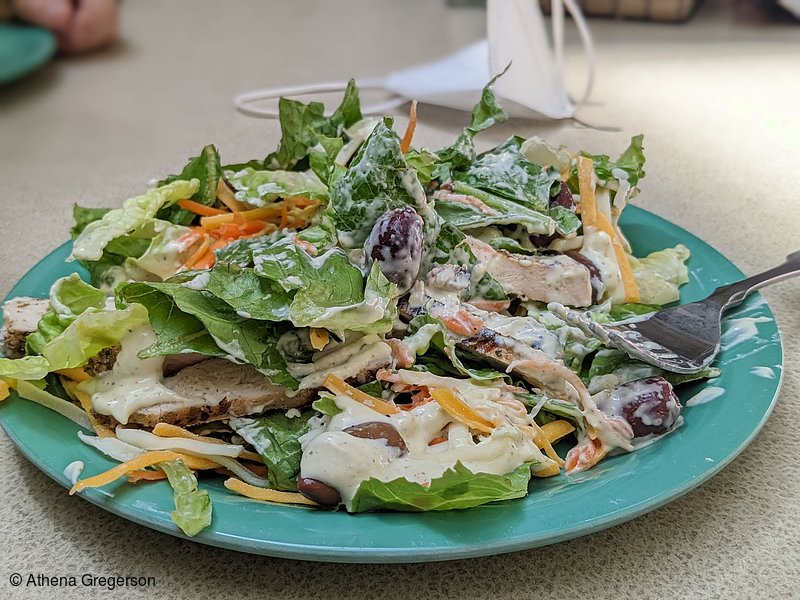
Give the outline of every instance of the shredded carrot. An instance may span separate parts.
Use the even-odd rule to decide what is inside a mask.
[[[401,150],[403,154],[407,153],[410,147],[416,126],[417,120],[417,101],[414,99],[411,103],[409,121],[401,143]]]
[[[0,380],[0,401],[4,400],[9,397],[10,393],[10,387],[8,383],[4,380]]]
[[[302,208],[313,206],[317,203],[317,201],[301,196],[294,196],[287,199],[292,202],[296,206]]]
[[[190,257],[184,264],[187,269],[191,269],[202,259],[209,249],[210,244],[209,241],[209,236],[205,235],[200,246]]]
[[[430,393],[432,398],[449,414],[455,419],[471,428],[484,433],[491,434],[495,425],[480,415],[465,402],[456,395],[452,390],[445,388],[433,389]]]
[[[136,483],[139,481],[153,481],[166,479],[167,475],[164,471],[142,470],[138,470],[128,474],[128,483]]]
[[[433,400],[427,387],[422,386],[420,390],[411,396],[411,402],[408,404],[399,405],[400,409],[405,411],[412,410],[418,407],[433,401]]]
[[[298,504],[312,506],[318,506],[318,504],[310,500],[298,493],[278,491],[277,490],[261,488],[250,485],[236,478],[229,478],[224,483],[226,488],[251,499],[284,504]]]
[[[301,248],[305,251],[311,256],[316,256],[317,252],[316,248],[309,242],[300,239],[295,235],[293,240],[296,245]]]
[[[326,347],[330,339],[329,332],[323,328],[315,328],[311,327],[309,331],[310,342],[313,349],[320,351]]]
[[[428,444],[428,446],[432,446],[441,443],[447,442],[449,438],[445,435],[439,435],[431,440]]]
[[[283,229],[287,227],[288,223],[288,202],[282,202],[281,211],[281,218],[280,220],[279,229]]]
[[[394,403],[385,401],[374,397],[360,390],[351,386],[334,374],[328,374],[322,384],[335,394],[346,396],[370,408],[383,415],[397,414],[400,410]]]
[[[483,320],[478,317],[473,315],[463,308],[453,315],[446,315],[439,318],[448,330],[460,335],[469,336],[476,335],[482,329],[484,324]]]
[[[180,455],[174,452],[166,451],[151,451],[143,454],[133,459],[120,464],[109,470],[97,475],[77,482],[70,490],[70,495],[87,488],[94,488],[106,485],[126,475],[131,472],[143,469],[161,462],[165,462],[180,459]]]
[[[608,450],[602,442],[598,439],[592,439],[587,437],[582,443],[571,449],[567,456],[566,465],[566,472],[569,473],[587,469],[595,465],[606,455]]]
[[[182,199],[177,203],[180,208],[201,216],[210,216],[227,214],[227,211],[226,211],[208,206],[202,204],[188,199]]]
[[[639,302],[640,298],[639,291],[628,257],[620,240],[606,217],[598,211],[596,224],[598,229],[606,233],[610,239],[615,253],[621,276],[625,293],[625,302],[632,303]]]
[[[86,373],[84,369],[80,367],[74,367],[76,368],[62,369],[55,372],[60,375],[64,376],[76,382],[82,382],[92,378],[90,375]]]
[[[594,188],[594,167],[592,159],[580,155],[577,159],[578,180],[579,185],[581,217],[584,228],[595,225],[598,213]]]
[[[114,431],[108,427],[100,423],[96,418],[92,410],[91,397],[87,394],[77,389],[78,381],[69,379],[62,375],[60,379],[63,387],[70,397],[78,401],[81,407],[85,412],[94,431],[100,437],[115,437]]]

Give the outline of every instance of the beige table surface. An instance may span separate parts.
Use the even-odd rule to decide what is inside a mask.
[[[84,597],[255,598],[505,598],[678,597],[776,598],[800,595],[800,489],[798,419],[800,415],[800,280],[765,291],[784,336],[786,375],[774,415],[748,449],[719,475],[672,504],[623,525],[584,538],[516,554],[448,563],[390,566],[314,564],[240,554],[179,540],[115,517],[66,492],[34,467],[0,434],[0,598]],[[256,87],[380,74],[439,56],[483,35],[484,13],[477,9],[447,9],[442,1],[404,0],[227,2],[224,13],[214,1],[141,1],[123,3],[124,42],[113,50],[80,59],[58,60],[39,74],[0,92],[0,294],[5,295],[15,281],[67,237],[72,202],[114,206],[143,189],[149,179],[180,169],[185,159],[213,140],[227,162],[265,155],[277,142],[277,123],[244,118],[231,108],[233,94]],[[598,42],[598,75],[592,103],[579,113],[590,124],[619,128],[617,134],[579,128],[571,123],[513,122],[483,135],[482,144],[501,142],[511,132],[541,135],[574,148],[618,152],[632,133],[645,132],[648,175],[637,203],[703,237],[748,273],[767,268],[800,246],[800,196],[797,190],[800,143],[799,26],[757,27],[738,24],[716,3],[708,3],[695,20],[685,26],[592,22]],[[11,572],[74,575],[85,573],[154,576],[158,586],[144,590],[53,589],[13,588],[7,583]],[[465,121],[464,113],[424,106],[415,142],[433,147],[449,142]],[[579,82],[580,57],[572,46],[568,55],[572,83]]]

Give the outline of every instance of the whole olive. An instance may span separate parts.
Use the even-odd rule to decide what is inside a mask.
[[[308,499],[326,507],[337,507],[341,502],[341,495],[336,489],[318,480],[310,478],[298,478],[298,492]]]
[[[607,414],[625,419],[631,427],[635,438],[643,437],[652,434],[661,434],[667,431],[674,425],[680,414],[682,406],[670,383],[662,377],[653,376],[628,382],[596,396],[597,407]]]
[[[378,262],[381,271],[387,279],[397,285],[397,292],[400,296],[411,288],[419,272],[423,245],[423,223],[421,217],[410,207],[403,207],[386,212],[375,224],[365,244],[366,267],[371,268],[373,262]]]
[[[377,440],[381,439],[386,441],[387,446],[398,448],[402,453],[406,453],[408,450],[405,440],[394,426],[388,423],[379,421],[370,421],[345,428],[343,432],[359,438]]]

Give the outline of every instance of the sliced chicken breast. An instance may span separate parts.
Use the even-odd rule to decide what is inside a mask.
[[[261,413],[269,409],[291,409],[307,404],[316,395],[316,391],[302,390],[291,396],[289,390],[281,386],[273,384],[252,366],[233,363],[227,360],[214,358],[206,360],[185,368],[163,381],[165,386],[185,398],[186,402],[168,402],[138,410],[130,416],[129,422],[153,428],[159,422],[183,426],[189,426],[212,421]]]
[[[497,250],[482,241],[468,236],[467,242],[481,265],[503,288],[508,294],[515,295],[523,299],[544,302],[557,302],[570,306],[581,307],[590,306],[592,301],[591,275],[588,269],[577,261],[565,255],[543,256],[517,256],[502,250]]]
[[[27,336],[37,330],[37,325],[44,314],[49,308],[50,304],[48,299],[44,299],[28,297],[17,297],[3,303],[3,328],[0,332],[0,349],[5,356],[11,358],[18,358],[24,355]]]

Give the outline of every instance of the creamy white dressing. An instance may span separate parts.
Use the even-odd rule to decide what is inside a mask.
[[[584,228],[583,243],[580,254],[591,260],[600,272],[602,287],[599,294],[599,299],[610,298],[615,303],[624,301],[625,294],[621,278],[619,267],[610,237],[604,232],[592,226]]]
[[[85,467],[84,463],[80,460],[76,460],[68,464],[65,468],[63,472],[64,476],[74,485],[76,484]]]
[[[181,284],[182,286],[193,290],[200,291],[205,289],[210,281],[211,274],[210,271],[203,271],[198,274],[192,279]]]
[[[300,380],[299,389],[312,389],[321,387],[325,377],[329,374],[333,374],[343,379],[349,379],[364,371],[390,365],[392,353],[391,347],[376,334],[368,334],[352,341],[336,346],[329,350],[315,354],[311,363],[287,363],[287,369],[292,376]]]
[[[775,379],[776,375],[773,369],[769,367],[763,366],[756,366],[751,369],[750,373],[755,376],[768,379]]]
[[[504,336],[512,338],[526,345],[543,351],[551,357],[558,359],[563,358],[563,349],[558,337],[549,331],[535,319],[531,317],[514,317],[506,316],[496,313],[484,313],[483,317],[485,326]]]
[[[157,340],[156,334],[148,324],[129,332],[121,341],[121,349],[112,370],[81,385],[82,389],[91,395],[92,409],[99,414],[112,416],[120,423],[127,423],[130,415],[138,410],[166,402],[182,402],[184,398],[163,385],[163,357],[140,359],[136,354]]]
[[[710,402],[723,395],[725,391],[724,389],[716,386],[708,386],[693,396],[684,403],[688,407],[696,406]]]
[[[721,346],[723,350],[754,338],[758,336],[758,323],[772,322],[772,319],[765,317],[743,317],[734,319],[728,319],[724,322],[725,330],[722,335],[722,342]]]
[[[413,379],[417,385],[457,386],[463,401],[498,426],[491,434],[475,440],[467,427],[457,422],[434,401],[386,417],[345,396],[335,396],[336,405],[343,411],[331,418],[327,426],[304,438],[301,476],[319,480],[337,489],[348,508],[360,484],[371,477],[385,482],[401,478],[423,484],[429,483],[460,462],[473,472],[505,474],[525,463],[547,465],[551,462],[541,453],[530,435],[525,435],[513,422],[514,412],[494,401],[502,396],[500,389],[473,385],[468,382],[436,377],[428,373],[402,372],[406,379]],[[380,421],[392,424],[404,439],[409,451],[405,454],[381,440],[357,438],[341,431],[347,427],[370,421]],[[441,434],[444,428],[448,434],[447,441],[430,446],[430,442]]]

